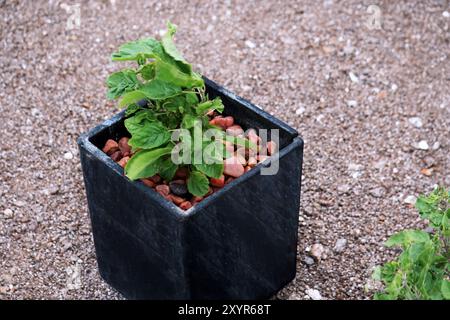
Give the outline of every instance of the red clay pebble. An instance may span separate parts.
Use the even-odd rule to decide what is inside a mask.
[[[193,196],[191,200],[191,202],[192,204],[197,203],[203,200],[205,198],[201,196]]]
[[[186,178],[188,174],[188,169],[186,167],[182,167],[178,169],[177,170],[175,176],[179,178]]]
[[[244,173],[244,168],[243,166],[236,157],[232,156],[224,161],[224,174],[231,176],[236,178],[240,176]]]
[[[105,144],[105,145],[102,150],[102,151],[110,156],[112,154],[118,150],[119,150],[119,146],[117,142],[111,139],[109,139]]]
[[[232,142],[228,141],[224,141],[225,148],[225,152],[226,151],[231,154],[234,153],[235,147],[234,149],[234,144]]]
[[[257,144],[259,143],[261,139],[258,135],[255,129],[252,128],[247,131],[247,137],[252,143]]]
[[[162,178],[157,174],[149,178],[151,180],[157,184],[161,182]]]
[[[147,186],[152,188],[156,186],[156,185],[152,180],[145,178],[146,179],[141,179],[142,182]]]
[[[248,162],[247,161],[248,166],[252,167],[256,166],[258,162],[256,158],[254,157],[249,157]]]
[[[220,178],[211,178],[210,180],[210,184],[215,187],[223,187],[225,183],[225,178],[223,174]]]
[[[243,134],[244,132],[244,131],[241,126],[237,125],[231,125],[233,126],[229,126],[226,130],[226,133],[231,136],[239,136]]]
[[[277,149],[277,144],[275,142],[271,141],[270,140],[267,144],[267,150],[269,154],[270,155],[274,155],[272,154],[276,153]]]
[[[182,209],[185,210],[186,210],[190,209],[192,206],[191,202],[189,201],[185,201],[183,202],[178,206]]]
[[[234,180],[236,178],[230,177],[228,177],[225,182],[225,184],[228,184]]]
[[[130,158],[131,157],[125,156],[127,157],[123,157],[119,162],[118,160],[118,163],[122,168],[124,168],[126,164]]]
[[[111,159],[116,162],[118,162],[122,157],[122,152],[121,154],[120,150],[118,150],[116,151],[110,155]]]
[[[168,199],[174,203],[174,204],[179,205],[187,200],[183,198],[175,195],[174,194],[170,194],[167,196],[167,200]]]
[[[219,115],[220,116],[216,116],[211,120],[208,122],[212,125],[221,126],[224,124],[223,119],[223,117]]]
[[[247,162],[245,158],[245,155],[241,155],[240,153],[236,152],[234,155],[239,162],[240,163],[244,166],[246,166]]]
[[[165,185],[157,185],[156,188],[155,188],[157,192],[161,194],[161,195],[165,197],[169,195],[170,194],[170,190],[169,186]]]
[[[118,146],[123,154],[127,153],[131,153],[131,148],[128,143],[129,139],[128,137],[123,137],[119,140],[118,145]]]
[[[231,116],[227,116],[222,119],[224,119],[223,122],[225,128],[227,128],[233,126],[234,122],[234,118]]]

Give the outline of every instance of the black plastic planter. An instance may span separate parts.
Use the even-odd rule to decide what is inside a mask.
[[[238,97],[209,80],[205,79],[210,98],[220,96],[224,102],[226,114],[234,116],[237,122],[245,128],[279,129],[280,143],[279,160],[269,159],[226,186],[187,211],[182,210],[139,181],[132,182],[124,176],[122,168],[100,150],[108,138],[117,139],[127,134],[123,124],[124,116],[122,112],[81,136],[78,140],[99,270],[103,279],[127,298],[134,299],[256,299],[269,298],[294,278],[296,271],[296,258],[303,144],[296,131],[252,104]],[[269,166],[271,161],[279,161],[279,172],[275,175],[260,175],[261,166]]]

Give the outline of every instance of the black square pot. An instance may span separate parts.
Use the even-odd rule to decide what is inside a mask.
[[[230,183],[187,211],[182,210],[139,181],[132,182],[124,176],[122,168],[102,152],[101,148],[108,138],[117,139],[127,134],[124,124],[124,111],[83,135],[78,140],[99,271],[105,281],[129,299],[258,299],[269,298],[295,277],[303,145],[297,131],[245,100],[233,94],[209,80],[205,79],[210,99],[220,95],[225,105],[225,114],[232,115],[243,128],[279,129],[280,144],[279,159],[269,159]],[[260,175],[261,166],[270,166],[270,161],[279,161],[279,172],[275,175]]]

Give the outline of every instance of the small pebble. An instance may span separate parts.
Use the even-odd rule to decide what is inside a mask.
[[[415,127],[417,128],[421,128],[423,126],[423,122],[422,122],[421,118],[417,117],[412,117],[408,119],[409,123]]]
[[[169,195],[170,194],[170,190],[169,186],[163,184],[161,185],[157,185],[155,189],[156,189],[157,192],[161,194],[161,195],[165,197]]]
[[[119,150],[119,146],[117,142],[111,139],[108,139],[103,148],[102,151],[108,155],[110,155],[118,150]]]
[[[320,260],[321,259],[323,254],[325,250],[325,249],[322,244],[317,243],[313,245],[312,245],[310,253],[312,257],[316,259],[316,260]]]
[[[127,153],[131,153],[131,148],[128,143],[129,139],[128,137],[124,137],[119,140],[118,146],[120,150],[123,154]]]
[[[123,169],[128,161],[129,161],[130,157],[126,156],[127,157],[124,157],[118,161],[118,163]]]
[[[178,206],[183,210],[187,210],[191,208],[192,206],[191,202],[189,201],[185,201],[183,202]]]
[[[352,72],[349,72],[349,76],[351,80],[353,83],[357,83],[359,82],[359,78]]]
[[[245,171],[244,167],[239,161],[236,157],[232,156],[224,161],[224,174],[231,176],[236,178],[241,176]]]
[[[143,179],[140,180],[147,186],[152,188],[156,186],[156,183],[153,181],[147,178]]]
[[[249,40],[247,40],[246,39],[245,44],[248,48],[252,49],[256,47],[256,44]]]
[[[351,100],[347,101],[347,106],[350,107],[356,107],[357,105],[357,101],[355,100]]]
[[[315,289],[308,289],[305,291],[308,296],[313,300],[321,300],[323,299],[319,291]]]
[[[73,159],[73,154],[71,152],[67,152],[64,154],[64,158],[67,160],[69,160]]]
[[[300,107],[295,111],[296,115],[301,115],[307,110],[303,107]]]
[[[341,238],[337,240],[334,247],[334,251],[338,252],[342,252],[344,249],[347,243],[347,240],[343,238]]]
[[[305,256],[304,260],[303,258],[304,263],[310,266],[314,264],[315,262],[313,258],[309,256]]]
[[[120,150],[118,150],[116,151],[110,155],[110,157],[113,161],[117,162],[118,161],[122,158],[122,152],[121,154]]]
[[[5,209],[3,212],[5,217],[7,218],[11,218],[13,216],[13,212],[12,210],[8,208],[9,209]]]
[[[173,181],[169,183],[169,185],[170,191],[177,196],[181,196],[182,197],[187,195],[188,194],[188,190],[186,184],[184,183],[180,183],[180,181]]]
[[[428,145],[427,141],[423,140],[417,143],[414,143],[413,146],[415,149],[423,150],[427,150],[429,149],[429,145]]]
[[[412,205],[415,205],[417,199],[416,197],[412,195],[408,195],[404,200],[404,203]]]
[[[225,177],[223,174],[221,177],[216,179],[217,178],[210,178],[210,184],[215,187],[223,187],[225,183]]]

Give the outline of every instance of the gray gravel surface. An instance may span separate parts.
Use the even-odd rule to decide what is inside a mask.
[[[177,45],[196,69],[297,128],[305,141],[304,169],[297,278],[276,296],[281,299],[367,299],[371,293],[364,290],[372,267],[393,257],[395,252],[383,248],[382,243],[389,235],[403,228],[421,226],[415,211],[408,203],[418,194],[430,191],[436,183],[450,185],[450,42],[450,9],[447,1],[216,1],[33,1],[8,1],[0,2],[0,299],[76,299],[117,299],[122,297],[101,280],[97,271],[76,140],[76,136],[116,113],[113,103],[106,101],[104,81],[107,74],[120,67],[109,60],[110,53],[122,42],[159,33],[168,18],[179,26]],[[366,26],[370,14],[366,11],[372,3],[380,7],[381,29]],[[80,25],[72,16],[75,3],[80,3]]]

